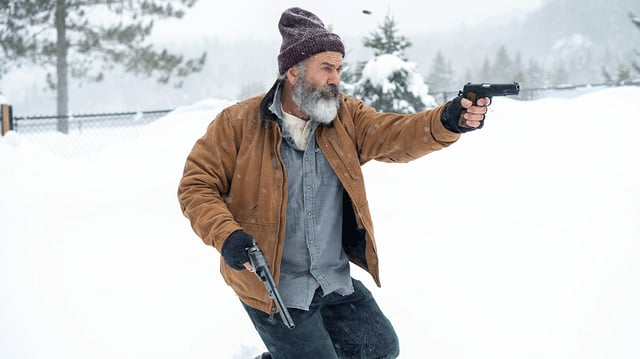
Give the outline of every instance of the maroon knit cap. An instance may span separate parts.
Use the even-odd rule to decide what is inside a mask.
[[[344,58],[345,52],[344,45],[338,35],[329,31],[321,20],[317,16],[310,12],[300,8],[295,7],[285,10],[282,14],[278,26],[283,39],[278,60],[279,73],[283,74],[291,67],[315,54],[326,51],[331,51],[340,52]]]

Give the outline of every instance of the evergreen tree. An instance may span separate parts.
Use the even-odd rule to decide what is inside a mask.
[[[514,60],[513,65],[513,72],[512,76],[511,81],[513,81],[521,83],[525,80],[525,76],[523,67],[521,54],[518,52]]]
[[[341,80],[342,86],[346,93],[353,94],[354,85],[362,76],[362,70],[366,64],[364,60],[356,63],[344,63],[343,69],[341,73]]]
[[[621,63],[618,67],[617,81],[620,85],[631,80],[632,78],[630,69],[625,66],[625,65]]]
[[[527,87],[534,89],[538,88],[542,88],[546,86],[545,73],[544,69],[536,60],[530,59],[526,72],[525,79],[522,81],[527,83]]]
[[[397,25],[393,17],[387,14],[382,25],[379,25],[378,30],[370,33],[370,37],[365,37],[363,41],[363,45],[374,50],[374,56],[377,56],[385,54],[393,54],[405,60],[404,50],[412,46],[410,41],[403,36],[398,36],[397,33],[398,32]]]
[[[602,75],[606,83],[612,83],[614,82],[613,78],[605,66],[602,66],[601,69]]]
[[[462,78],[458,79],[457,82],[460,83],[477,82],[470,68],[466,68],[465,72]],[[453,85],[451,89],[448,90],[452,90],[454,88]]]
[[[103,71],[114,69],[116,64],[127,72],[145,76],[155,76],[160,83],[170,83],[180,87],[182,82],[174,80],[202,70],[206,57],[206,52],[198,58],[187,60],[166,50],[156,51],[145,41],[152,31],[155,19],[179,18],[198,0],[175,0],[171,1],[137,0],[76,1],[66,0],[32,0],[16,1],[0,0],[0,58],[2,65],[0,76],[11,68],[32,64],[49,69],[46,79],[49,87],[57,92],[57,112],[59,116],[68,116],[69,88],[69,77],[91,81],[101,81],[105,76]],[[58,123],[58,131],[68,132],[68,121],[63,117]]]
[[[558,86],[561,85],[567,85],[568,83],[569,78],[569,74],[566,70],[564,64],[560,61],[556,66],[555,71],[553,72],[551,81],[553,86],[554,85]]]
[[[243,99],[258,95],[259,94],[265,92],[266,87],[262,81],[251,81],[253,82],[243,84],[237,97],[239,99]]]
[[[640,30],[640,17],[635,16],[634,13],[630,12],[629,11],[629,16],[633,24]]]
[[[629,15],[631,21],[640,31],[640,17],[635,16],[631,11]],[[640,75],[640,66],[637,62],[633,61],[632,61],[631,65]],[[640,51],[639,53],[636,49],[636,55],[640,56]]]
[[[481,73],[488,77],[490,79],[494,78],[493,68],[490,61],[486,56],[482,67]],[[489,81],[486,79],[480,79],[476,80],[473,81],[477,82],[483,82]]]
[[[422,77],[415,71],[415,64],[405,61],[393,54],[384,54],[371,59],[363,68],[361,80],[354,85],[353,95],[361,99],[370,106],[381,112],[406,113],[414,113],[435,105],[434,99],[428,94],[429,90]]]
[[[493,63],[492,74],[493,72],[493,82],[509,82],[513,80],[513,63],[505,47],[501,46],[498,51],[495,59]]]
[[[406,60],[404,50],[412,45],[404,36],[397,35],[396,23],[391,16],[387,15],[383,24],[378,26],[378,31],[372,32],[370,37],[366,37],[363,42],[364,46],[373,49],[375,57],[367,62],[359,64],[342,79],[348,78],[354,82],[346,85],[344,89],[352,95],[361,99],[370,106],[381,112],[410,113],[421,111],[427,107],[435,107],[435,101],[428,93],[428,88],[421,75],[417,73],[415,64]]]
[[[451,88],[453,80],[454,74],[452,68],[451,63],[447,61],[441,51],[438,51],[434,60],[430,71],[427,77],[427,82],[430,86],[432,92],[441,92]]]
[[[632,62],[632,66],[637,73],[640,74],[640,65],[638,63],[634,62]],[[639,55],[640,57],[640,53],[638,53]]]

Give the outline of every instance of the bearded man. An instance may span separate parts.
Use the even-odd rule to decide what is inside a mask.
[[[371,274],[375,283],[380,286],[378,258],[361,166],[368,161],[407,162],[455,143],[462,133],[482,127],[488,99],[482,97],[474,106],[469,100],[458,97],[442,106],[414,114],[381,113],[356,99],[339,92],[340,78],[345,50],[340,37],[328,30],[316,15],[299,7],[283,11],[278,26],[283,40],[278,58],[279,77],[268,93],[236,103],[219,113],[189,154],[179,186],[178,195],[182,210],[201,239],[221,252],[220,271],[225,281],[234,290],[269,352],[262,358],[396,358],[399,354],[399,342],[393,327],[363,283],[350,277],[350,262]],[[255,242],[261,248],[277,283],[279,293],[296,326],[291,330],[273,315],[277,308],[251,267],[247,251]]]

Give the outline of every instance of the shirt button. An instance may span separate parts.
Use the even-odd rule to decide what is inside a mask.
[[[312,216],[312,212],[310,211],[306,214],[310,217]]]
[[[305,161],[309,161],[310,158],[308,156],[304,158]]]
[[[307,190],[311,190],[312,188],[312,186],[311,185],[307,185],[306,188]]]

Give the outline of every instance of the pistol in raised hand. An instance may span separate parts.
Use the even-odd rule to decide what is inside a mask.
[[[497,96],[518,95],[520,90],[520,86],[518,82],[508,83],[470,83],[465,84],[462,90],[460,90],[459,95],[469,99],[475,106],[477,103],[477,99],[485,97],[492,99],[493,96]]]

